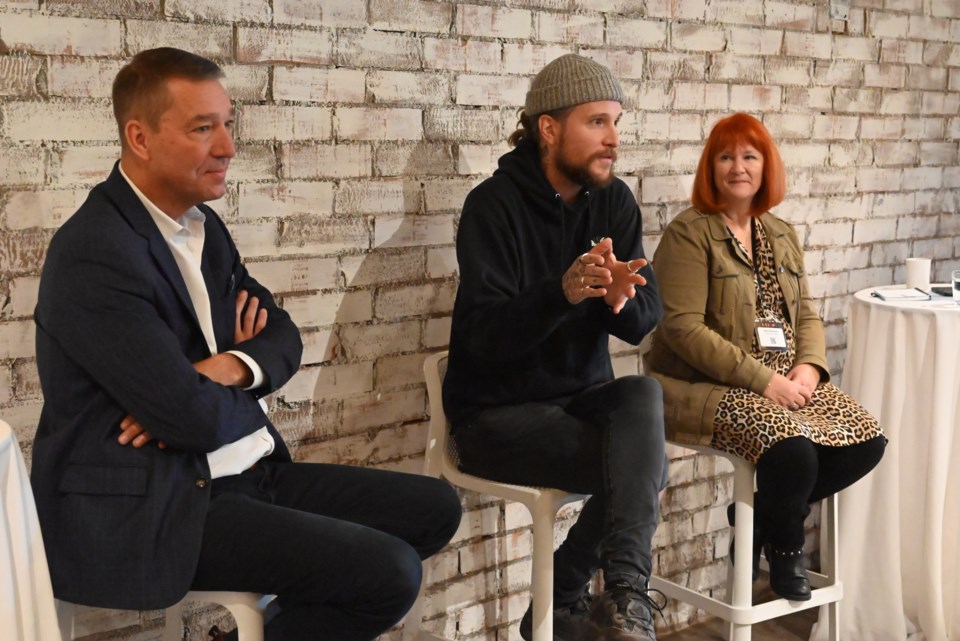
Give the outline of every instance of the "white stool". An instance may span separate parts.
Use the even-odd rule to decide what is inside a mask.
[[[190,591],[178,603],[166,609],[163,641],[183,641],[183,610],[186,603],[197,602],[217,604],[227,609],[236,621],[238,633],[238,641],[263,641],[263,614],[267,604],[273,599],[272,595],[263,596],[255,593],[218,591]]]
[[[839,641],[838,603],[843,597],[843,586],[837,575],[837,548],[838,534],[836,496],[831,496],[824,500],[821,515],[821,573],[808,571],[812,592],[811,600],[801,602],[779,598],[763,604],[752,605],[752,567],[749,561],[753,554],[753,506],[755,466],[744,459],[709,447],[675,443],[675,445],[706,454],[721,456],[730,460],[734,467],[735,535],[734,557],[742,561],[732,566],[728,558],[727,589],[728,602],[719,601],[690,588],[659,577],[651,577],[650,586],[679,601],[688,603],[729,623],[727,641],[751,641],[751,625],[795,612],[828,604],[830,641]]]
[[[533,641],[553,641],[553,538],[556,513],[565,504],[585,498],[581,495],[571,494],[560,490],[520,486],[492,481],[464,473],[458,469],[458,457],[453,440],[448,438],[449,425],[442,407],[442,379],[446,372],[447,351],[432,354],[423,364],[430,406],[430,420],[428,440],[425,456],[425,475],[444,478],[454,485],[480,493],[522,503],[531,513],[533,524],[533,566],[532,571]]]
[[[187,592],[182,600],[166,609],[162,641],[180,641],[184,638],[183,613],[186,602],[200,602],[220,605],[228,610],[235,619],[238,631],[239,641],[263,641],[263,613],[266,606],[273,597],[244,592],[208,591]],[[63,641],[73,641],[75,633],[75,604],[57,600],[57,614]]]

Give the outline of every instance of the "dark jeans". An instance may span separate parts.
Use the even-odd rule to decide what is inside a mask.
[[[493,480],[517,484],[548,487],[591,495],[567,538],[555,554],[555,600],[558,605],[572,603],[598,568],[603,567],[606,582],[651,576],[651,541],[659,520],[659,491],[666,485],[667,469],[664,448],[662,389],[654,379],[630,375],[585,390],[575,395],[549,401],[487,409],[467,424],[458,426],[454,432],[463,471]]]
[[[449,484],[429,477],[348,466],[261,461],[255,468],[238,475],[214,480],[199,564],[191,589],[243,591],[278,595],[269,609],[266,641],[370,641],[399,621],[417,599],[422,573],[421,561],[446,546],[460,523],[461,503]]]
[[[756,518],[758,527],[775,548],[785,550],[799,549],[804,544],[803,520],[809,512],[809,504],[817,502],[851,485],[865,475],[879,463],[885,449],[886,437],[879,436],[863,443],[841,446],[828,446],[817,444],[802,436],[783,439],[761,455],[756,467],[757,491],[755,497]]]

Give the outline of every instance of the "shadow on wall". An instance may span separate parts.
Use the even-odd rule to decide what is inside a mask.
[[[290,298],[290,312],[304,330],[305,352],[301,370],[282,392],[285,408],[279,408],[277,417],[297,459],[378,467],[421,473],[426,434],[426,400],[421,366],[427,350],[447,346],[456,281],[452,246],[454,213],[427,213],[425,185],[431,174],[449,174],[452,168],[452,145],[437,146],[421,142],[414,145],[384,145],[376,152],[407,155],[399,176],[341,179],[336,187],[332,215],[318,218],[315,214],[284,224],[280,236],[282,254],[286,243],[328,244],[315,253],[337,254],[332,261],[333,278],[308,297]],[[441,156],[434,164],[423,159]]]

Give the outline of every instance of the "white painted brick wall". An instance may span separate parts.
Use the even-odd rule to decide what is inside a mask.
[[[177,46],[214,59],[227,59],[231,56],[232,40],[232,29],[228,25],[204,23],[200,24],[148,21],[126,21],[127,46],[134,52],[155,47],[168,46],[174,42]]]
[[[666,22],[660,21],[622,18],[610,16],[607,21],[607,43],[614,46],[661,48],[665,45],[667,38]]]
[[[465,36],[480,36],[484,37],[521,39],[531,36],[532,16],[531,11],[504,7],[469,4],[458,4],[456,9],[455,26],[458,34]]]
[[[706,5],[706,0],[648,0],[646,7],[649,16],[657,18],[672,18],[686,20],[704,20]]]
[[[549,44],[543,45],[527,43],[505,43],[503,47],[503,59],[504,69],[511,73],[528,73],[532,75],[552,60],[571,52],[570,48],[560,45],[553,45]],[[524,94],[526,89],[526,83],[522,83]]]
[[[524,78],[496,76],[484,76],[463,74],[458,77],[455,84],[456,104],[467,106],[473,105],[482,106],[522,106],[525,100],[526,92],[530,82]]]
[[[725,111],[728,106],[728,86],[724,84],[692,83],[685,83],[677,82],[674,86],[674,108],[681,110],[689,110],[706,109],[716,111]]]
[[[10,51],[49,55],[107,56],[119,56],[123,49],[123,26],[119,19],[110,20],[52,16],[29,13],[3,13],[2,23],[4,44]]]
[[[419,69],[421,65],[421,40],[408,35],[370,31],[357,32],[349,30],[341,35],[337,43],[337,64],[355,68],[374,67],[392,69]]]
[[[674,48],[684,51],[719,51],[723,49],[726,41],[725,30],[715,27],[689,24],[685,23],[674,23],[671,35]]]
[[[598,46],[603,44],[604,38],[604,25],[605,21],[602,15],[554,13],[550,12],[539,12],[534,14],[537,38],[542,41],[567,43],[574,42],[582,46]]]
[[[23,102],[7,102],[0,111],[3,122],[3,126],[0,135],[12,141],[25,142],[48,140],[79,142],[111,141],[116,139],[117,127],[107,103],[84,101],[84,104],[70,104]],[[57,126],[53,128],[48,127],[50,122],[56,122]]]
[[[418,109],[400,108],[364,108],[339,108],[336,115],[337,129],[338,140],[416,140],[422,138],[422,111]]]
[[[454,8],[450,4],[423,0],[370,0],[369,26],[375,29],[389,31],[405,31],[425,33],[446,33],[451,23]],[[354,0],[359,6],[364,4],[362,0]],[[298,2],[301,0],[288,0],[292,2]]]
[[[443,69],[476,73],[495,73],[499,71],[501,66],[501,47],[499,43],[470,39],[426,38],[423,45],[424,49],[423,59],[425,68],[432,69]]]
[[[832,34],[818,34],[787,31],[784,38],[784,53],[789,56],[819,59],[830,59],[832,55]]]
[[[243,108],[239,118],[239,136],[249,140],[329,140],[332,132],[332,114],[329,108],[266,105],[251,105]]]
[[[221,61],[238,113],[237,143],[227,196],[212,204],[224,215],[251,272],[272,290],[301,326],[305,347],[302,370],[271,401],[273,417],[298,458],[419,471],[425,442],[426,400],[419,372],[426,353],[447,347],[458,272],[454,247],[457,214],[468,191],[494,171],[534,72],[562,53],[579,52],[613,68],[627,94],[618,170],[641,201],[647,253],[653,253],[665,222],[685,208],[703,139],[716,119],[738,109],[759,115],[776,136],[789,173],[789,197],[776,211],[799,227],[813,290],[828,324],[828,360],[837,374],[843,363],[849,294],[861,287],[901,281],[906,256],[929,255],[940,278],[960,263],[960,5],[952,0],[859,0],[845,25],[829,25],[824,6],[787,0],[646,0],[581,1],[433,0],[167,0],[99,0],[6,0],[0,9],[0,239],[0,416],[13,424],[28,454],[41,404],[34,357],[32,312],[48,237],[108,173],[119,152],[108,101],[113,76],[133,51],[173,44]],[[516,622],[528,606],[530,518],[523,507],[465,493],[465,521],[452,546],[432,561],[427,605],[428,627],[460,641],[518,641]],[[671,481],[655,543],[657,570],[713,592],[723,591],[731,470],[712,459],[671,447]],[[91,641],[155,639],[157,614],[83,609],[81,629]],[[637,372],[637,350],[619,340],[610,343],[617,374]],[[670,604],[666,627],[679,628],[702,616],[690,607]],[[191,614],[190,641],[197,641],[215,615],[206,610]],[[567,510],[557,531],[564,533],[575,513]],[[381,641],[400,641],[396,630]]]
[[[334,32],[330,30],[309,30],[281,28],[239,27],[237,31],[237,62],[284,62],[314,64],[329,64],[334,60],[333,41]]]
[[[273,0],[274,13],[276,22],[283,24],[288,24],[333,27],[355,27],[364,26],[366,15],[366,2],[362,0],[337,0],[337,2],[322,3],[302,2],[302,0]]]
[[[308,102],[359,103],[364,102],[366,74],[363,70],[343,69],[321,69],[306,67],[295,67],[277,66],[274,71],[274,97],[279,100],[303,101]]]

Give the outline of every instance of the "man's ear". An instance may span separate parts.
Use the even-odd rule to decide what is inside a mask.
[[[146,125],[141,121],[136,119],[132,119],[127,121],[124,127],[124,135],[126,146],[134,155],[143,160],[148,160],[150,156],[149,147],[149,131]]]
[[[559,140],[560,130],[562,126],[560,121],[547,114],[543,114],[537,117],[537,126],[541,141],[545,144],[551,147],[555,146]]]

